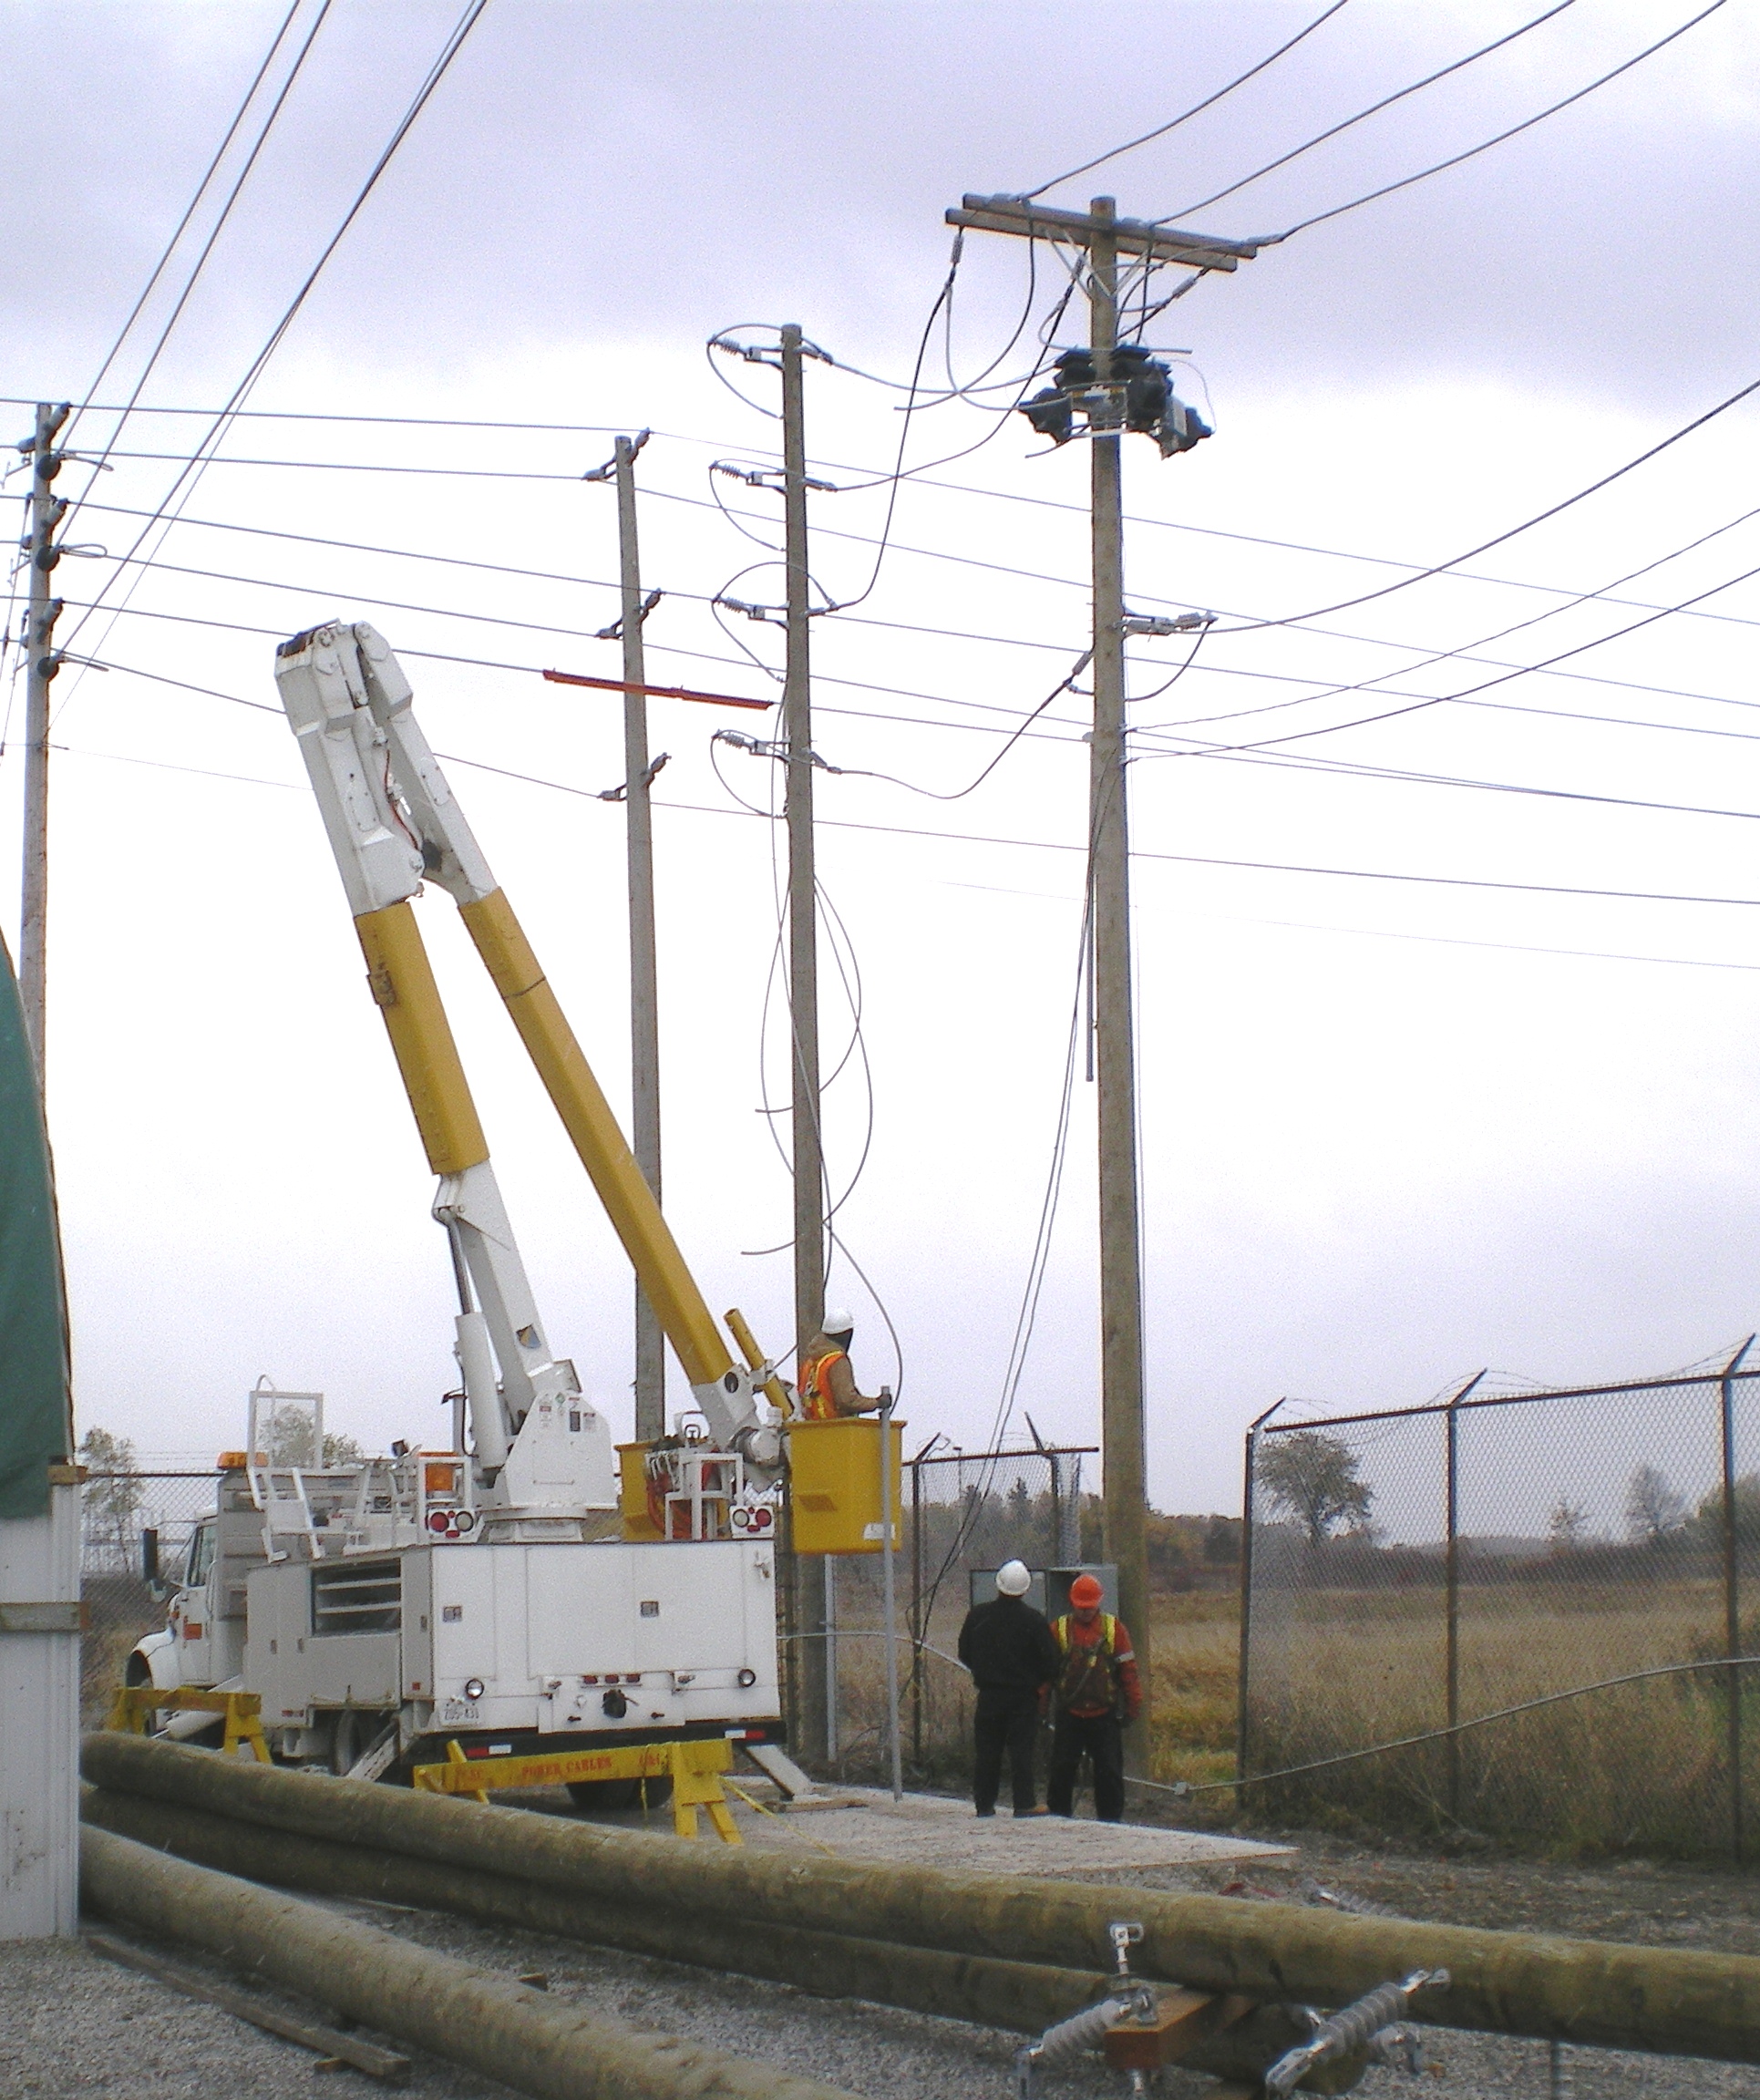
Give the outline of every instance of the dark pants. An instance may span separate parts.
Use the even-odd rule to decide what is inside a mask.
[[[1124,1811],[1124,1767],[1121,1722],[1114,1715],[1077,1716],[1065,1713],[1056,1714],[1047,1784],[1047,1802],[1053,1814],[1067,1817],[1073,1815],[1073,1796],[1079,1769],[1085,1753],[1091,1760],[1096,1818],[1119,1822]]]
[[[1040,1714],[1037,1693],[980,1688],[977,1695],[974,1729],[975,1745],[973,1786],[975,1808],[980,1815],[993,1814],[998,1795],[1004,1749],[1009,1758],[1014,1814],[1023,1816],[1035,1807],[1034,1757]]]

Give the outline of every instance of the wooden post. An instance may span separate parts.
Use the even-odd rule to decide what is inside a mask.
[[[621,634],[624,681],[624,724],[632,1042],[632,1150],[656,1199],[662,1195],[657,977],[651,796],[646,710],[643,602],[633,463],[645,432],[634,441],[621,436],[615,440],[614,470],[618,508],[622,598]],[[661,1324],[638,1280],[634,1286],[635,1368],[634,1436],[638,1441],[652,1441],[665,1433],[664,1346]]]
[[[809,596],[802,330],[792,324],[782,328],[780,361],[784,451],[786,592],[786,665],[783,703],[786,762],[785,815],[788,853],[788,956],[796,1336],[798,1351],[818,1332],[824,1312],[825,1210],[817,975],[817,898],[813,807]],[[827,1666],[822,1591],[797,1559],[787,1572],[796,1599],[796,1709],[788,1719],[797,1743],[818,1743],[824,1737]]]
[[[60,557],[52,538],[67,505],[54,495],[52,484],[60,465],[52,442],[71,412],[69,404],[37,403],[31,452],[33,473],[25,546],[29,570],[22,881],[18,982],[27,1039],[36,1063],[40,1088],[46,1081],[46,944],[50,690],[57,670],[52,634],[62,603],[51,596],[51,574]]]

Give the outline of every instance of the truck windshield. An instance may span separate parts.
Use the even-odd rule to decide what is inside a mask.
[[[215,1534],[213,1525],[204,1524],[198,1527],[192,1534],[189,1553],[185,1582],[186,1587],[194,1588],[206,1584],[212,1566]]]

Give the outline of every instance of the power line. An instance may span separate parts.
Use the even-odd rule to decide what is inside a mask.
[[[312,25],[258,130],[257,135],[187,276],[166,320],[139,375],[128,403],[122,409],[87,482],[87,490],[96,484],[98,473],[108,459],[129,416],[150,377],[188,304],[240,197],[297,81],[331,8],[332,0],[320,0]],[[243,116],[250,100],[248,97],[196,195],[173,242],[180,237],[201,195]],[[260,82],[287,26],[285,21],[256,79]],[[125,338],[148,294],[144,293],[124,330]],[[70,516],[77,516],[82,502],[75,501]],[[153,283],[160,273],[155,270]],[[257,91],[253,82],[252,96]],[[286,21],[293,18],[292,10]]]
[[[1222,634],[1253,632],[1270,628],[1298,625],[1386,597],[1413,584],[1457,569],[1461,562],[1471,560],[1539,526],[1615,483],[1760,390],[1760,380],[1756,378],[1674,431],[1671,435],[1591,483],[1533,516],[1453,558],[1377,590],[1300,614],[1250,622],[1217,630]]]
[[[1336,0],[1294,36],[1246,71],[1168,122],[1038,185],[1035,189],[1017,193],[1021,201],[1031,201],[1052,189],[1173,131],[1259,75],[1295,47],[1348,4],[1346,0]]]
[[[158,508],[160,518],[193,472],[199,480],[202,453],[221,435],[226,417],[242,402],[262,374],[303,307],[315,283],[482,15],[489,0],[468,0],[464,9],[406,111],[327,242],[211,427],[200,441]],[[110,588],[108,582],[74,631],[76,636]],[[141,531],[129,551],[136,554],[154,526],[150,523]]]
[[[1229,746],[1200,748],[1191,752],[1158,752],[1146,756],[1219,757],[1235,763],[1275,765],[1289,768],[1413,784],[1432,785],[1676,814],[1760,820],[1760,812],[1596,795],[1579,790],[1479,780],[1323,757],[1295,757],[1282,752]],[[129,606],[117,609],[123,615],[258,636],[280,636],[280,629]],[[464,656],[452,653],[403,646],[398,654],[414,659],[537,675],[539,667]]]
[[[1496,891],[1505,893],[1737,908],[1760,908],[1760,898],[1639,890],[1296,863],[1277,863],[1236,858],[1172,853],[1132,847],[1132,859],[1157,863]],[[1012,849],[1086,854],[1086,846],[1076,842],[947,832],[943,830],[821,817],[816,820],[826,828],[874,835]],[[265,714],[281,715],[279,707],[118,664],[108,668]],[[521,782],[585,798],[589,792],[548,777],[510,772],[451,754],[437,754],[448,762],[500,773]],[[656,799],[655,807],[722,818],[740,814],[740,810]],[[775,815],[741,804],[745,813],[773,825]],[[424,658],[430,653],[409,650],[399,653]],[[520,666],[491,665],[484,667],[515,669]],[[265,634],[273,630],[246,630]]]
[[[1409,702],[1402,706],[1342,724],[1289,732],[1278,736],[1227,748],[1240,751],[1257,750],[1374,724],[1464,699],[1520,677],[1546,672],[1560,663],[1626,637],[1760,574],[1759,564],[1739,575],[1712,586],[1675,606],[1661,608],[1611,633],[1557,653],[1538,664],[1509,669],[1456,694],[1434,696]]]
[[[1467,149],[1430,165],[1421,170],[1295,223],[1279,234],[1262,237],[1261,245],[1271,245],[1460,165],[1526,131],[1580,100],[1654,55],[1724,6],[1725,0],[1711,0],[1711,4],[1692,18],[1620,65],[1541,111]]]
[[[273,41],[187,206],[144,286],[94,377],[85,399],[77,406],[66,435],[69,440],[82,416],[94,408],[91,397],[106,377],[169,264],[248,112],[302,5],[302,0],[292,0]],[[147,376],[144,372],[128,405],[105,405],[98,412],[125,417],[138,404],[139,389]]]
[[[1522,37],[1574,5],[1576,0],[1557,0],[1547,11],[1481,47],[1364,108],[1224,188],[1156,221],[1162,225],[1203,211],[1412,95],[1463,69]]]

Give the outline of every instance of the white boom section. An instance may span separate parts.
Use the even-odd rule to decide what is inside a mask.
[[[413,712],[413,689],[390,645],[370,623],[318,627],[285,644],[276,672],[283,705],[301,745],[356,918],[416,895],[425,879],[437,882],[461,907],[479,903],[499,889]],[[694,1395],[716,1444],[768,1474],[779,1466],[781,1439],[758,1395],[774,1366],[753,1373],[725,1355],[713,1377],[695,1373],[681,1351]],[[509,1363],[500,1331],[494,1333],[505,1393]],[[450,1218],[457,1206],[444,1183],[435,1214]],[[489,1294],[479,1283],[479,1293],[494,1329]],[[466,1364],[467,1337],[460,1332],[460,1362]]]
[[[410,689],[383,638],[365,625],[317,629],[277,660],[277,686],[306,766],[354,916],[358,921],[410,900],[429,876],[464,901],[489,893],[495,882],[409,711]],[[584,1398],[573,1364],[551,1354],[491,1165],[486,1157],[440,1179],[433,1214],[454,1236],[478,1303],[459,1315],[457,1351],[468,1402],[486,1506],[600,1510],[616,1506],[610,1427]],[[499,1385],[486,1362],[485,1337],[499,1368]]]

